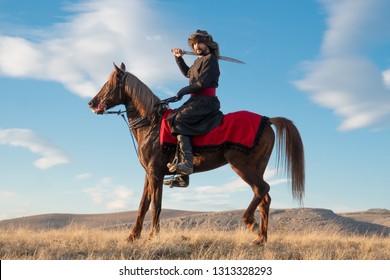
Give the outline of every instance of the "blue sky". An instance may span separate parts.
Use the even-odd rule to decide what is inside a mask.
[[[248,110],[271,117],[282,116],[293,120],[301,132],[305,147],[307,180],[304,206],[331,209],[336,212],[358,211],[373,208],[390,208],[390,55],[390,3],[386,0],[303,0],[298,2],[286,0],[220,1],[158,1],[114,0],[56,1],[0,0],[0,173],[0,219],[47,213],[98,213],[137,210],[143,187],[144,172],[133,149],[129,133],[123,121],[117,116],[96,116],[88,109],[87,102],[96,94],[113,69],[112,62],[125,63],[128,70],[140,78],[162,99],[171,96],[188,83],[177,68],[170,50],[173,46],[188,50],[187,37],[197,29],[208,30],[220,46],[221,54],[246,61],[245,65],[220,61],[221,75],[218,92],[223,112]],[[191,186],[186,189],[165,189],[163,207],[173,209],[218,211],[247,208],[253,193],[227,165],[216,170],[191,176]],[[288,208],[297,207],[283,172],[276,173],[273,157],[265,176],[271,185],[272,208]],[[185,57],[189,64],[195,58]]]

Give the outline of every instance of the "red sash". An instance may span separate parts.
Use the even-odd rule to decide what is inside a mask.
[[[193,93],[191,93],[191,96],[200,95],[208,96],[213,97],[211,96],[216,96],[216,88],[205,88],[203,89],[202,89]]]

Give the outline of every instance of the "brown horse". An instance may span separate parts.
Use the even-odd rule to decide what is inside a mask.
[[[166,165],[174,159],[175,151],[163,151],[160,142],[160,124],[163,110],[167,108],[161,105],[161,100],[142,82],[138,78],[126,71],[126,66],[122,63],[121,68],[116,66],[109,78],[97,95],[89,103],[90,110],[98,114],[103,114],[110,108],[122,104],[126,107],[126,112],[132,132],[138,144],[138,150],[139,160],[146,172],[143,194],[140,203],[136,220],[127,241],[134,241],[140,237],[145,215],[151,204],[152,212],[152,217],[150,237],[159,232],[160,228],[160,217],[162,201],[164,176],[170,174]],[[229,163],[232,169],[252,188],[254,196],[243,216],[242,220],[248,229],[258,234],[254,242],[259,244],[267,241],[267,233],[269,210],[271,199],[269,195],[270,185],[264,181],[263,176],[273,149],[276,135],[270,125],[275,125],[278,138],[277,160],[287,168],[287,175],[291,180],[293,197],[301,203],[304,195],[304,185],[305,177],[303,144],[298,130],[290,120],[280,117],[269,119],[257,144],[248,154],[232,149],[220,149],[213,152],[194,154],[194,172],[206,171],[217,168]],[[260,210],[261,226],[256,223],[254,215],[257,206]]]

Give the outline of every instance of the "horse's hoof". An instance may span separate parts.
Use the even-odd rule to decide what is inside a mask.
[[[126,240],[128,243],[132,243],[136,240],[135,239],[134,237],[130,237],[130,236],[126,238]]]
[[[251,242],[256,245],[261,245],[259,246],[264,245],[266,244],[266,240],[262,237],[258,236],[260,237],[258,237]]]
[[[139,240],[139,236],[134,235],[130,235],[130,236],[126,238],[126,240],[128,243],[132,243],[136,241],[138,238]]]
[[[251,232],[258,233],[260,229],[259,224],[255,223],[254,223],[250,225],[248,225],[248,228]]]

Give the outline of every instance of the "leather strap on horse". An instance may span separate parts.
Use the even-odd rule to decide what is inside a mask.
[[[179,143],[177,143],[176,148],[175,156],[172,162],[171,164],[170,162],[170,165],[175,166],[179,163],[179,151],[180,153]]]
[[[144,116],[139,118],[129,123],[124,116],[126,112],[127,114],[127,110],[121,111],[123,110],[119,110],[117,111],[106,111],[105,114],[116,114],[121,116],[125,122],[127,127],[128,127],[133,144],[134,149],[136,153],[137,157],[139,157],[138,151],[132,131],[132,129],[136,129],[140,128],[139,124],[149,116],[149,115]],[[179,98],[175,96],[169,98],[161,100],[162,101],[158,103],[153,107],[166,106],[172,102],[176,102],[180,99]],[[179,146],[177,145],[174,161],[173,160],[172,165],[173,163],[177,164],[179,159]]]

